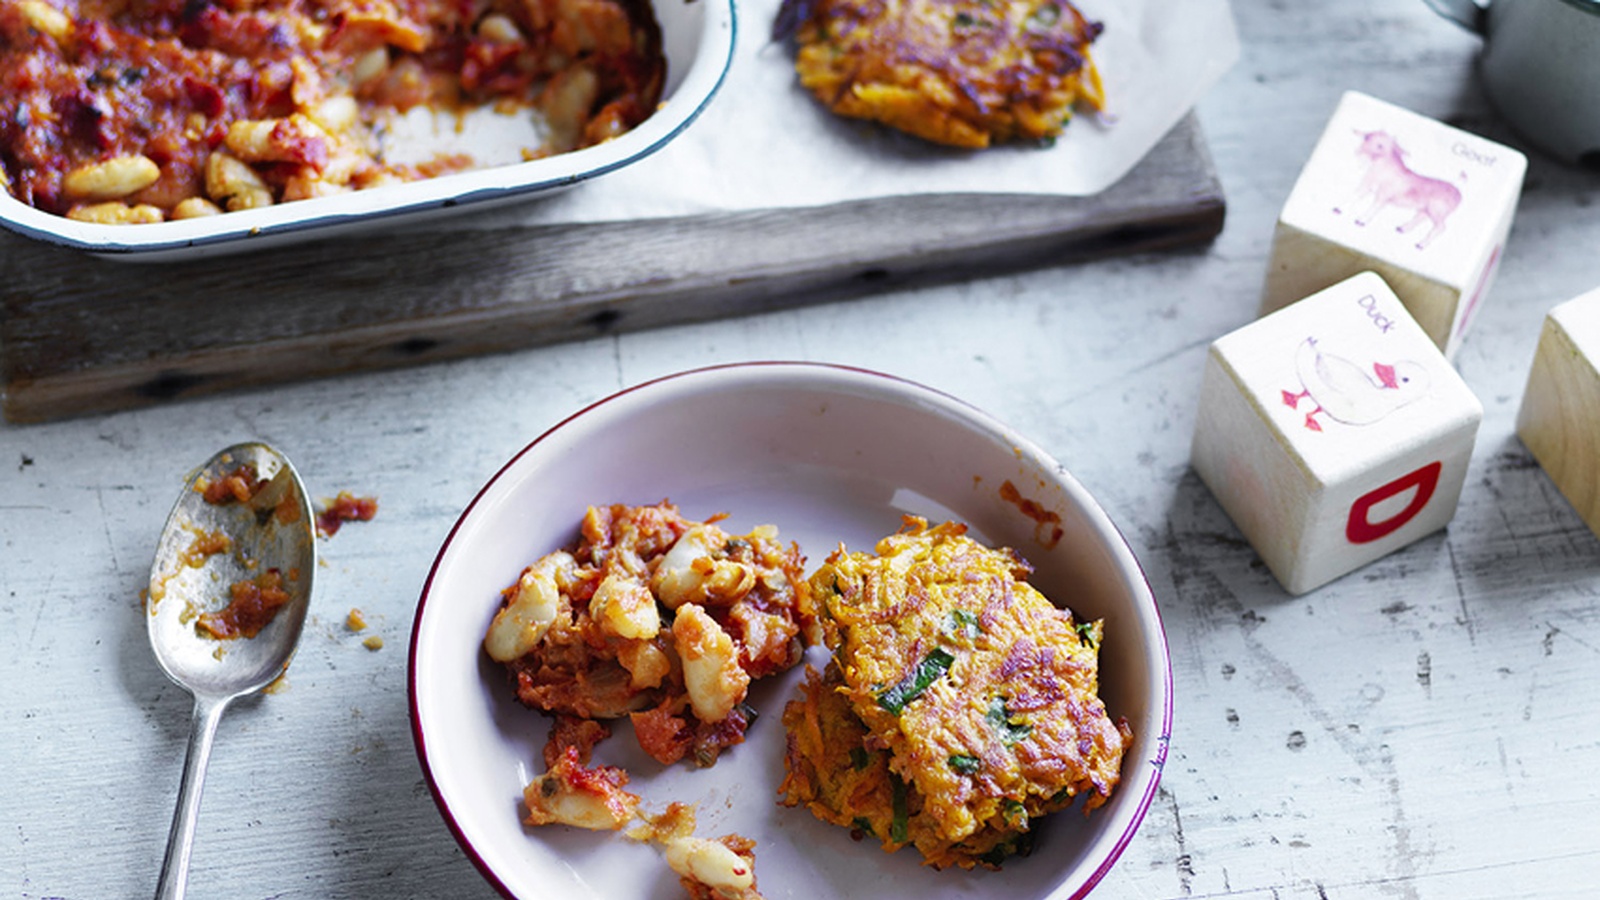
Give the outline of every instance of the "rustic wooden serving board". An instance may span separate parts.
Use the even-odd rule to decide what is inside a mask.
[[[0,232],[0,371],[4,416],[12,422],[32,422],[147,405],[191,395],[351,371],[385,368],[853,297],[896,283],[938,281],[1208,240],[1221,230],[1226,204],[1205,141],[1192,115],[1171,132],[1127,177],[1099,195],[1081,198],[1022,195],[922,195],[799,209],[779,209],[621,223],[483,229],[380,232],[180,263],[132,263],[105,260]]]

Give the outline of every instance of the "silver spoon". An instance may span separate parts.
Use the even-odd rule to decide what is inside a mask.
[[[191,474],[163,529],[151,571],[147,610],[148,635],[158,663],[169,678],[193,694],[195,701],[185,764],[156,896],[160,900],[176,900],[184,895],[207,762],[220,718],[230,701],[265,688],[286,670],[300,638],[317,564],[313,513],[303,484],[290,462],[266,444],[250,443],[227,447]],[[227,622],[201,615],[229,606],[231,586],[238,582],[267,583],[275,569],[288,599],[253,637],[216,638],[215,631],[227,632]],[[207,502],[202,487],[221,482],[242,466],[250,466],[265,483],[246,501]],[[217,549],[221,535],[227,537],[228,549]]]

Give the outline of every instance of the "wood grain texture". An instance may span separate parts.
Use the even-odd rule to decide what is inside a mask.
[[[744,314],[867,293],[894,284],[925,283],[1208,240],[1221,230],[1226,205],[1204,140],[1192,117],[1180,124],[1128,177],[1100,195],[1085,198],[997,195],[931,195],[671,220],[567,226],[433,229],[377,233],[188,263],[129,264],[92,258],[10,236],[0,237],[0,258],[15,275],[0,290],[0,357],[6,418],[23,422],[145,405],[182,396],[348,371],[385,368]]]
[[[1594,347],[1600,293],[1593,293],[1558,306],[1545,318],[1517,420],[1517,434],[1590,528],[1600,534],[1600,409],[1600,369],[1577,338],[1582,334],[1588,347]]]
[[[1545,313],[1600,284],[1600,177],[1534,154],[1501,271],[1454,363],[1485,409],[1458,509],[1448,528],[1299,598],[1285,593],[1188,463],[1207,345],[1254,319],[1277,214],[1340,94],[1355,88],[1504,143],[1518,142],[1483,99],[1474,69],[1481,41],[1414,2],[1313,4],[1233,0],[1245,55],[1198,110],[1229,203],[1226,229],[1211,243],[924,285],[872,282],[790,309],[595,336],[498,354],[253,388],[32,426],[0,422],[0,828],[0,896],[24,900],[141,897],[152,894],[181,767],[190,701],[158,671],[145,640],[139,598],[162,522],[187,469],[240,438],[265,438],[292,456],[316,497],[347,490],[380,498],[379,515],[326,541],[311,618],[286,691],[228,711],[211,765],[190,893],[192,900],[492,900],[496,896],[452,837],[421,777],[408,721],[406,645],[418,596],[443,539],[484,482],[515,453],[563,418],[622,387],[694,366],[758,359],[812,359],[884,370],[953,393],[1016,428],[1062,462],[1103,505],[1139,557],[1159,601],[1173,659],[1174,731],[1159,793],[1142,826],[1091,900],[1568,900],[1593,896],[1600,866],[1600,544],[1514,432]],[[387,645],[374,653],[342,623],[359,606]],[[762,873],[760,887],[773,900],[808,900],[815,891]],[[971,894],[1021,900],[1002,874],[972,888]],[[715,788],[700,812],[710,829],[729,794]],[[682,896],[664,874],[643,893],[655,900]],[[7,268],[4,277],[48,287],[51,278]]]

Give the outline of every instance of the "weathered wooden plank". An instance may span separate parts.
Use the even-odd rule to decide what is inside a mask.
[[[104,260],[6,235],[0,241],[0,258],[11,275],[0,289],[0,354],[6,418],[20,422],[147,405],[176,397],[355,370],[378,369],[859,296],[889,283],[924,283],[1207,240],[1220,231],[1225,211],[1221,188],[1199,128],[1191,118],[1166,138],[1127,178],[1100,195],[1084,198],[1000,195],[934,195],[668,220],[562,226],[399,230],[183,263],[134,264]]]

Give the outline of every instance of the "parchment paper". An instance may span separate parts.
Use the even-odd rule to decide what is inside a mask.
[[[1239,56],[1239,44],[1227,0],[1082,0],[1077,5],[1087,17],[1106,25],[1093,50],[1106,88],[1108,113],[1102,117],[1078,115],[1051,148],[1028,144],[967,151],[942,148],[874,124],[832,115],[797,83],[791,45],[771,43],[769,34],[780,0],[738,0],[735,61],[711,106],[668,146],[641,161],[521,210],[529,224],[606,221],[742,210],[813,206],[866,198],[927,193],[1011,193],[1083,196],[1097,193],[1119,180],[1185,115]]]

